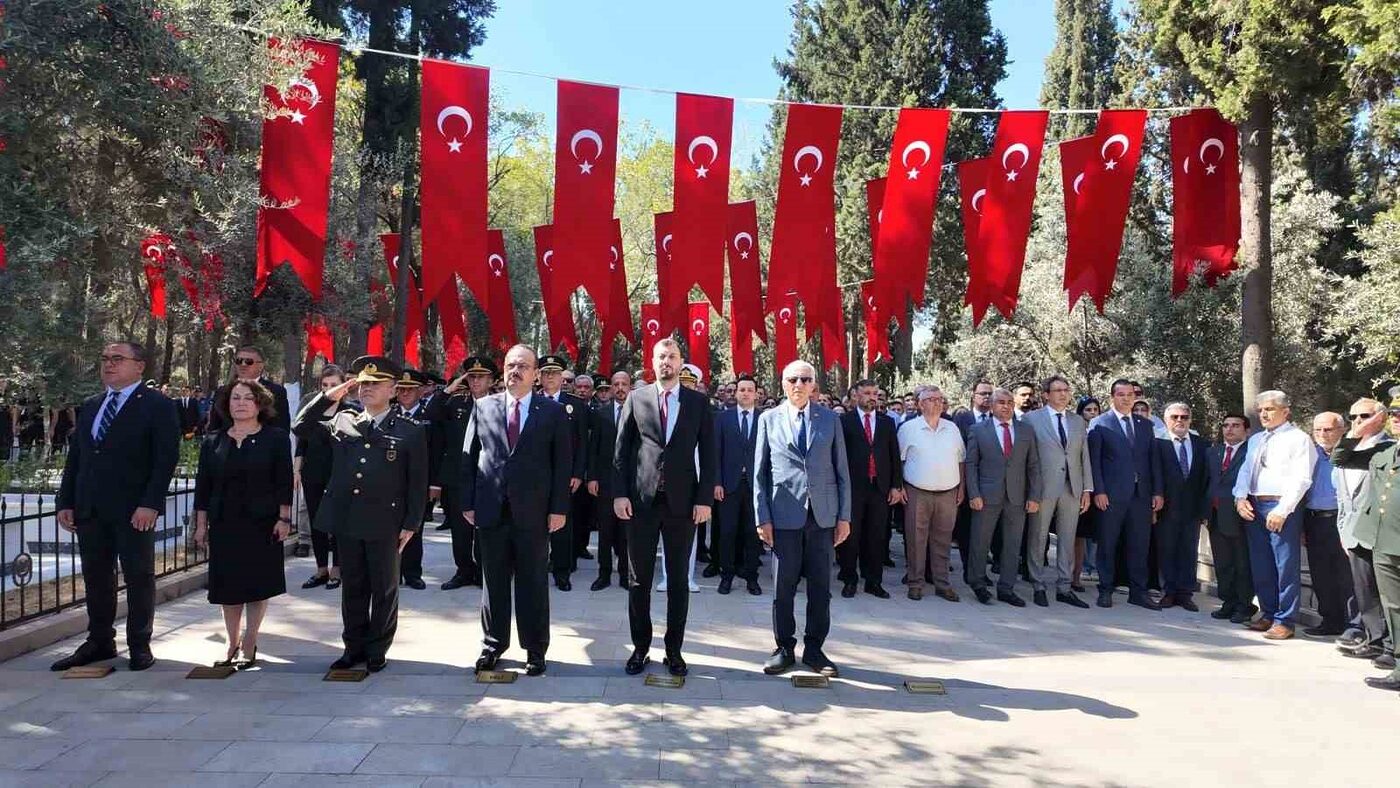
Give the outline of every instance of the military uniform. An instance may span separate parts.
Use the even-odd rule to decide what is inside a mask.
[[[1370,497],[1362,506],[1354,527],[1354,536],[1360,545],[1371,548],[1377,587],[1389,632],[1400,632],[1400,443],[1385,444],[1376,451],[1356,451],[1357,438],[1344,437],[1332,453],[1332,463],[1339,468],[1368,469],[1370,474]],[[1387,689],[1400,689],[1400,668],[1395,668],[1386,679],[1376,679],[1378,683],[1388,682]],[[1396,639],[1395,656],[1400,657],[1400,639]],[[1392,410],[1400,405],[1398,400],[1391,403]]]
[[[436,485],[436,470],[442,454],[441,435],[426,415],[431,396],[417,402],[411,410],[394,401],[390,408],[394,415],[417,424],[424,429],[428,454],[428,486]],[[401,554],[400,582],[419,591],[426,587],[422,579],[423,533],[421,527],[405,546]],[[431,376],[416,369],[406,368],[400,373],[396,388],[410,388],[432,385]],[[434,503],[431,497],[427,497],[423,513],[423,524],[431,522]]]
[[[579,489],[571,493],[571,511],[564,528],[550,534],[550,550],[551,570],[557,587],[566,591],[571,589],[570,575],[577,567],[574,527],[581,527],[575,514],[578,510],[577,493],[587,493],[582,483],[587,469],[588,430],[591,412],[583,400],[562,390],[554,397],[540,391],[540,396],[555,401],[565,409],[571,439],[572,467],[570,478],[580,480]],[[546,355],[539,358],[539,372],[544,373],[564,370],[567,366],[566,359],[557,355]]]
[[[481,586],[480,549],[476,539],[476,528],[463,519],[461,471],[464,438],[474,407],[474,400],[469,391],[451,395],[440,392],[429,403],[426,414],[428,419],[441,433],[442,452],[433,483],[441,487],[441,499],[445,518],[444,523],[451,531],[453,554],[457,572],[443,586],[444,591],[466,586]],[[484,356],[470,356],[462,362],[462,371],[469,375],[489,375],[493,380],[500,375],[495,362]]]
[[[420,425],[387,411],[377,417],[346,410],[327,415],[332,402],[325,394],[318,394],[298,413],[292,430],[304,439],[320,429],[329,437],[332,448],[331,476],[312,527],[334,534],[342,576],[342,611],[345,654],[337,665],[367,660],[372,670],[381,667],[397,627],[399,563],[398,539],[401,531],[419,531],[428,487],[428,454],[425,432]],[[352,364],[351,375],[362,382],[395,380],[402,373],[397,364],[384,357],[361,357]]]

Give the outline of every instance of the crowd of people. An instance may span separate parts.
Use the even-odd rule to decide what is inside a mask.
[[[832,592],[887,599],[894,533],[902,533],[905,596],[960,602],[951,551],[957,545],[962,584],[983,605],[1038,606],[1113,607],[1117,588],[1127,586],[1127,603],[1151,611],[1198,612],[1200,537],[1207,535],[1219,604],[1209,615],[1278,642],[1302,635],[1335,641],[1339,652],[1390,672],[1366,683],[1400,691],[1393,632],[1400,622],[1399,390],[1387,404],[1363,396],[1344,414],[1312,413],[1311,435],[1298,427],[1286,392],[1263,391],[1252,414],[1228,413],[1215,425],[1195,421],[1189,403],[1169,402],[1158,417],[1139,383],[1116,379],[1103,399],[1079,396],[1064,376],[1000,386],[979,381],[965,407],[931,384],[897,397],[866,379],[839,396],[818,391],[813,365],[795,360],[780,372],[781,399],[746,374],[710,387],[671,339],[652,348],[650,369],[604,376],[572,373],[567,359],[519,345],[505,353],[503,371],[490,358],[471,356],[446,380],[374,355],[322,370],[319,389],[291,416],[284,389],[267,379],[256,348],[238,349],[234,380],[216,391],[204,425],[195,495],[196,541],[210,547],[209,600],[222,606],[229,639],[223,665],[256,665],[257,635],[269,600],[285,591],[284,551],[297,489],[310,513],[317,572],[302,585],[340,591],[345,650],[332,667],[383,670],[397,625],[399,588],[423,589],[422,530],[441,506],[456,568],[441,590],[481,586],[483,642],[477,670],[493,670],[507,648],[514,614],[529,676],[547,671],[550,587],[568,593],[583,561],[597,562],[590,589],[624,588],[633,650],[624,670],[641,674],[651,659],[653,590],[667,594],[663,665],[685,676],[684,635],[695,570],[719,579],[717,593],[765,594],[759,567],[771,561],[774,647],[764,672],[782,674],[797,664],[796,591],[806,584],[802,663],[825,676],[840,672],[823,650],[830,626]],[[78,534],[88,592],[89,639],[56,670],[114,657],[115,565],[120,559],[131,599],[127,641],[133,670],[150,666],[152,531],[171,474],[186,403],[173,401],[144,383],[141,346],[115,342],[102,354],[103,391],[77,409],[58,502],[59,522]],[[1302,626],[1304,549],[1318,621]]]

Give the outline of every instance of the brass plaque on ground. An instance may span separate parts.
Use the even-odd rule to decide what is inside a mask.
[[[830,683],[827,677],[819,675],[798,675],[791,678],[793,688],[806,689],[819,688],[823,689],[828,688]]]
[[[189,679],[225,679],[234,674],[237,670],[233,665],[225,665],[223,666],[197,666],[191,669],[185,678]]]
[[[476,683],[499,684],[509,684],[514,683],[517,679],[519,674],[512,671],[488,670],[490,671],[476,671]]]
[[[946,689],[943,682],[926,680],[918,681],[911,680],[903,683],[908,692],[915,694],[925,694],[946,695]]]
[[[114,667],[110,665],[89,665],[70,668],[62,673],[62,679],[99,679],[105,677],[114,671]]]
[[[644,684],[648,686],[672,689],[678,689],[683,687],[685,680],[684,676],[658,675],[652,674],[646,676]]]
[[[368,671],[363,669],[331,669],[326,674],[323,681],[350,682],[356,682],[363,681],[368,675]]]

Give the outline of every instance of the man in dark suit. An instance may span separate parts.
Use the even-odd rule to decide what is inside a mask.
[[[532,348],[516,344],[505,355],[506,392],[487,396],[477,401],[465,434],[461,464],[464,518],[478,529],[485,586],[482,610],[483,650],[475,665],[478,671],[493,670],[510,641],[512,583],[521,643],[527,653],[527,675],[538,676],[546,671],[545,655],[549,644],[549,579],[550,535],[563,530],[570,505],[569,484],[575,461],[567,414],[557,402],[532,392],[539,362]]]
[[[571,498],[580,491],[587,467],[588,430],[591,412],[586,402],[563,389],[567,359],[558,355],[546,355],[539,358],[540,392],[542,396],[559,404],[565,412],[569,428],[572,464],[569,488]],[[562,591],[570,591],[572,587],[570,577],[577,564],[577,555],[575,547],[573,508],[572,503],[565,527],[550,534],[550,561],[556,587]]]
[[[1191,432],[1191,409],[1184,402],[1168,404],[1163,414],[1167,424],[1168,439],[1156,438],[1163,479],[1164,504],[1154,529],[1162,578],[1162,596],[1158,605],[1164,609],[1176,605],[1192,613],[1198,610],[1193,598],[1197,583],[1198,546],[1201,526],[1208,514],[1207,491],[1209,487],[1209,447],[1205,439]]]
[[[1163,506],[1163,480],[1152,422],[1131,412],[1134,396],[1133,383],[1119,378],[1111,386],[1111,406],[1090,424],[1089,441],[1095,505],[1099,511],[1096,524],[1098,548],[1097,564],[1100,572],[1098,607],[1111,607],[1116,581],[1114,568],[1119,539],[1123,538],[1126,543],[1130,603],[1153,611],[1161,608],[1147,596],[1148,548],[1151,537],[1151,516]]]
[[[624,370],[613,374],[608,399],[597,404],[593,411],[593,425],[589,432],[589,462],[586,484],[587,493],[594,499],[594,518],[599,534],[598,575],[589,588],[595,592],[611,586],[611,575],[616,558],[619,587],[629,589],[629,565],[627,553],[627,532],[624,523],[618,521],[613,511],[613,462],[617,433],[623,407],[631,391],[631,375]]]
[[[498,369],[494,361],[484,356],[471,356],[462,361],[462,373],[427,405],[427,417],[441,429],[443,453],[438,468],[437,484],[441,487],[445,523],[451,532],[453,556],[456,570],[452,578],[442,584],[443,590],[482,585],[479,549],[476,543],[476,528],[462,518],[461,459],[466,428],[476,401],[489,394],[491,386],[498,375]]]
[[[1241,468],[1244,464],[1247,445],[1248,421],[1244,414],[1228,413],[1222,420],[1220,442],[1211,447],[1207,467],[1208,477],[1206,498],[1209,509],[1208,531],[1218,593],[1222,606],[1210,614],[1213,618],[1242,624],[1252,619],[1257,609],[1252,603],[1254,591],[1246,538],[1243,524],[1233,504],[1233,489]]]
[[[991,420],[991,399],[994,386],[989,381],[981,380],[974,385],[970,409],[953,414],[951,419],[961,432],[964,440],[968,439],[971,429],[975,425]],[[963,569],[964,581],[970,585],[971,579],[968,569],[969,545],[973,515],[968,500],[965,496],[958,508],[958,512],[954,527],[953,540],[958,548]],[[905,401],[905,420],[909,420],[920,416],[916,404]],[[933,577],[926,578],[926,583],[933,583]]]
[[[979,602],[990,605],[992,597],[986,572],[986,557],[991,546],[993,531],[1000,526],[1004,534],[999,555],[1000,569],[996,599],[1022,608],[1027,604],[1014,592],[1026,515],[1038,513],[1043,491],[1035,433],[1030,425],[1015,419],[1014,398],[1009,390],[998,388],[992,394],[993,418],[971,427],[967,441],[966,482],[973,516],[969,570],[972,588]]]
[[[836,551],[840,569],[837,577],[843,583],[842,596],[849,599],[855,597],[858,578],[863,580],[866,593],[886,600],[890,595],[882,586],[884,561],[888,554],[889,507],[901,501],[903,484],[896,426],[875,411],[880,390],[873,380],[866,379],[856,383],[851,392],[856,407],[840,417],[852,486],[851,490],[852,508],[851,534]]]
[[[428,461],[427,496],[423,514],[423,523],[431,522],[431,512],[435,501],[440,497],[441,488],[436,481],[442,454],[442,433],[428,417],[423,397],[430,384],[430,378],[418,369],[404,368],[395,384],[394,399],[391,410],[396,417],[409,421],[423,428],[426,444]],[[403,548],[400,560],[400,583],[416,590],[424,590],[427,584],[422,580],[423,537],[421,527]]]
[[[261,352],[256,346],[246,345],[238,348],[233,359],[234,369],[234,382],[241,380],[256,380],[273,394],[276,412],[269,423],[290,431],[291,416],[286,390],[283,386],[265,376],[265,361]],[[232,423],[227,413],[220,413],[218,408],[212,408],[209,413],[205,431],[214,432],[226,429]],[[218,402],[220,393],[216,390],[213,400]]]
[[[753,498],[754,463],[758,415],[756,382],[751,375],[745,373],[738,376],[735,391],[736,407],[721,411],[716,417],[719,446],[718,458],[720,479],[715,488],[715,498],[719,503],[718,531],[712,553],[717,560],[720,578],[718,593],[729,594],[735,575],[745,579],[749,594],[758,595],[763,593],[758,582],[759,541],[754,519]]]
[[[172,401],[141,383],[145,365],[144,347],[134,342],[109,343],[102,351],[100,373],[106,392],[88,398],[82,405],[69,444],[56,504],[58,524],[78,536],[89,621],[88,638],[73,654],[52,664],[52,669],[58,671],[115,657],[116,575],[118,558],[128,590],[127,642],[130,669],[140,671],[155,663],[150,647],[155,607],[154,546],[156,521],[165,508],[167,490],[178,459],[179,419]]]
[[[332,443],[332,474],[312,527],[333,533],[342,574],[342,606],[344,654],[331,665],[333,669],[349,669],[364,661],[371,673],[382,670],[397,627],[400,552],[421,526],[428,490],[428,453],[424,429],[414,421],[392,414],[390,406],[402,368],[387,357],[361,356],[351,366],[351,379],[312,398],[297,415],[292,431],[300,437],[308,437],[315,431],[324,431]],[[363,412],[340,409],[339,403],[355,387]]]
[[[197,398],[193,396],[194,390],[190,387],[184,387],[182,396],[177,400],[177,407],[180,420],[180,426],[182,434],[187,436],[192,435],[198,430],[200,419],[200,412]]]
[[[710,519],[717,468],[714,422],[706,396],[679,385],[680,351],[677,341],[667,338],[656,342],[651,357],[657,382],[634,391],[627,399],[620,416],[614,459],[614,513],[620,520],[628,521],[631,586],[629,590],[629,618],[634,649],[626,664],[626,672],[633,676],[645,670],[653,635],[650,598],[658,539],[664,542],[668,574],[675,582],[668,584],[665,664],[671,674],[683,676],[689,671],[681,653],[689,602],[689,588],[680,580],[687,577],[696,526]]]

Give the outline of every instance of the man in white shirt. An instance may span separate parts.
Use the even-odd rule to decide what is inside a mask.
[[[1255,591],[1260,603],[1261,616],[1246,626],[1272,640],[1284,640],[1293,637],[1300,603],[1300,565],[1302,518],[1300,504],[1311,485],[1316,452],[1309,435],[1289,423],[1290,401],[1284,392],[1272,390],[1260,393],[1255,400],[1262,430],[1249,438],[1245,462],[1233,490],[1237,512],[1245,522]]]
[[[947,400],[937,386],[921,387],[916,394],[920,415],[903,423],[898,430],[899,453],[903,464],[905,527],[908,597],[914,600],[922,599],[926,574],[933,578],[935,594],[955,603],[959,598],[949,581],[949,552],[958,509],[963,499],[963,478],[966,447],[960,429],[950,420],[941,417]]]

